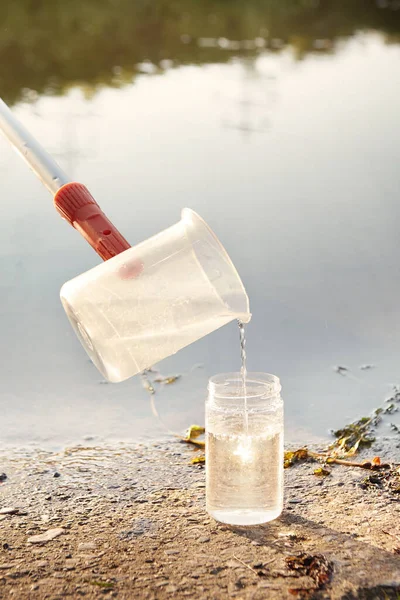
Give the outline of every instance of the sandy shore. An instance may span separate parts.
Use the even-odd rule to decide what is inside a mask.
[[[56,454],[48,452],[6,452],[0,459],[0,472],[6,476],[0,485],[0,525],[1,531],[0,598],[32,599],[91,598],[112,597],[126,599],[198,598],[203,599],[323,598],[342,599],[399,599],[400,593],[400,494],[384,486],[362,483],[372,472],[336,465],[327,478],[314,476],[315,463],[299,464],[285,470],[286,489],[285,508],[281,518],[269,525],[244,529],[223,526],[210,519],[205,511],[205,472],[203,467],[190,465],[193,450],[176,440],[157,444],[85,448],[78,446]],[[378,442],[363,458],[379,454],[382,459],[399,460],[398,440]]]

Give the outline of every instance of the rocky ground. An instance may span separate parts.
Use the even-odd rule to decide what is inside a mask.
[[[217,523],[205,513],[205,471],[203,467],[190,465],[193,450],[176,440],[157,444],[90,448],[74,447],[57,454],[37,451],[27,454],[9,451],[0,457],[0,598],[26,599],[108,598],[157,600],[179,598],[256,600],[265,598],[400,599],[400,493],[373,481],[363,482],[372,472],[336,465],[327,478],[314,475],[315,463],[301,463],[285,470],[286,488],[285,507],[281,518],[268,525],[249,528],[229,527]],[[399,460],[398,442],[391,440],[373,448],[364,458],[379,454],[382,459]]]

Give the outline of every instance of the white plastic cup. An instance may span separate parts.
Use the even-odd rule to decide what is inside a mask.
[[[142,371],[236,318],[247,323],[251,317],[248,298],[239,276],[227,253],[213,232],[195,212],[185,208],[179,222],[149,239],[65,283],[61,290],[61,300],[68,317],[83,346],[94,363],[106,379],[112,382],[120,382]]]

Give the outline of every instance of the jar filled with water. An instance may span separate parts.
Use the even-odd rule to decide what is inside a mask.
[[[263,373],[247,373],[244,381],[242,373],[218,374],[210,379],[208,387],[209,393],[206,405],[206,477],[207,511],[212,517],[221,522],[236,525],[253,525],[265,523],[278,517],[282,511],[283,501],[283,403],[280,393],[281,387],[278,377]]]

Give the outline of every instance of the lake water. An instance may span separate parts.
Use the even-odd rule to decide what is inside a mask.
[[[328,436],[328,431],[368,412],[385,400],[391,385],[400,381],[400,199],[400,9],[394,0],[375,2],[323,2],[241,3],[189,1],[182,7],[158,1],[150,7],[133,8],[128,0],[66,3],[7,3],[0,29],[1,90],[4,98],[71,177],[86,184],[103,209],[133,245],[177,221],[184,206],[195,209],[215,231],[230,254],[248,290],[253,318],[246,328],[248,370],[274,372],[282,382],[288,440],[310,441]],[[1,379],[0,396],[1,440],[5,443],[61,444],[94,436],[96,440],[155,438],[164,432],[150,411],[149,396],[138,377],[121,384],[105,384],[76,339],[58,299],[62,283],[99,263],[99,259],[81,236],[58,217],[49,194],[4,140],[0,138],[0,184],[2,203],[0,227],[0,359]],[[203,423],[207,379],[212,374],[240,369],[240,348],[236,321],[161,363],[162,374],[187,374],[155,396],[158,410],[171,430],[180,430],[195,422]],[[335,364],[352,369],[342,375],[334,370]],[[368,371],[359,368],[367,363],[376,366]]]

